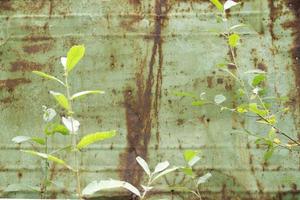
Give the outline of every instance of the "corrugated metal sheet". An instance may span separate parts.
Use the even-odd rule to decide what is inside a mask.
[[[39,197],[39,195],[25,191],[14,193],[3,193],[4,188],[11,183],[39,184],[41,175],[39,167],[40,161],[16,151],[21,148],[11,143],[11,138],[19,134],[36,135],[41,134],[41,106],[54,104],[47,91],[56,87],[50,81],[42,81],[31,74],[31,70],[41,70],[57,75],[61,71],[59,59],[74,44],[85,44],[87,51],[85,57],[76,70],[72,80],[73,88],[84,89],[99,88],[105,90],[107,94],[100,98],[95,96],[76,104],[78,116],[82,123],[82,134],[91,131],[117,128],[120,135],[112,140],[91,146],[81,157],[84,180],[84,185],[95,179],[116,178],[126,180],[138,185],[142,180],[142,172],[133,160],[137,154],[145,157],[153,165],[160,160],[168,160],[175,165],[184,164],[181,155],[183,150],[189,148],[201,149],[204,157],[199,168],[199,173],[211,170],[213,177],[210,182],[202,187],[203,195],[210,199],[299,199],[300,170],[299,155],[284,150],[277,152],[267,164],[262,161],[262,150],[249,141],[245,135],[232,133],[233,130],[246,127],[252,130],[260,129],[257,125],[227,113],[220,113],[216,108],[206,107],[199,109],[190,106],[189,100],[176,98],[172,91],[189,91],[199,93],[205,90],[209,97],[221,92],[229,97],[233,94],[234,82],[228,77],[214,67],[228,52],[224,40],[208,30],[220,28],[214,17],[214,8],[205,0],[9,0],[0,0],[0,107],[1,111],[0,120],[0,187],[0,197]],[[300,4],[298,0],[244,0],[240,8],[228,13],[233,22],[242,22],[250,24],[257,32],[245,29],[243,33],[242,45],[237,49],[238,60],[244,68],[262,68],[269,72],[268,83],[271,93],[278,95],[288,95],[292,100],[293,113],[279,125],[288,132],[297,133],[300,127],[299,109],[300,97]],[[75,192],[75,182],[70,173],[58,166],[53,164],[50,175],[52,179],[62,181],[65,187],[62,191],[52,188],[51,198],[68,198]],[[61,146],[67,142],[66,138],[56,136],[51,142],[52,149]],[[162,184],[180,182],[181,177],[172,176],[162,180]],[[173,199],[190,199],[182,194],[163,193]],[[103,193],[109,196],[117,196],[123,193],[112,193]],[[115,199],[130,199],[134,197],[118,197]],[[158,192],[159,198],[164,195]]]

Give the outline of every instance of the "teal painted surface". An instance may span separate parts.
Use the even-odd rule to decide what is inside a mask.
[[[41,177],[40,161],[19,152],[19,147],[11,143],[11,138],[17,135],[41,135],[42,105],[53,106],[54,102],[46,92],[51,89],[62,90],[49,81],[44,81],[30,74],[32,70],[41,70],[57,75],[62,71],[59,60],[73,44],[83,44],[87,47],[86,55],[75,71],[75,78],[71,79],[72,87],[80,91],[86,89],[101,89],[107,92],[102,96],[93,96],[79,102],[75,107],[82,125],[81,134],[99,130],[118,129],[119,135],[112,140],[91,146],[81,157],[84,185],[95,179],[126,178],[131,166],[133,171],[139,168],[128,161],[136,154],[145,154],[152,166],[159,161],[168,160],[174,165],[183,165],[182,153],[184,149],[201,149],[204,157],[198,166],[200,174],[210,170],[214,177],[200,189],[210,199],[271,199],[273,195],[277,199],[299,199],[299,154],[282,150],[276,153],[267,165],[262,162],[263,150],[255,146],[253,139],[233,132],[244,127],[253,131],[262,129],[256,124],[227,113],[220,113],[215,107],[205,107],[200,109],[190,106],[190,100],[175,97],[173,91],[205,92],[212,97],[216,94],[222,93],[230,99],[233,94],[234,82],[227,76],[216,69],[215,65],[221,61],[228,52],[225,41],[209,30],[220,28],[213,15],[214,9],[207,1],[184,1],[126,0],[18,1],[2,0],[0,4],[0,100],[1,113],[0,118],[0,197],[40,197],[37,193],[25,191],[14,193],[4,193],[6,186],[13,183],[21,183],[38,185]],[[298,87],[299,65],[295,65],[297,59],[291,51],[296,46],[297,26],[289,27],[284,24],[297,21],[288,5],[296,1],[273,1],[254,0],[244,2],[240,9],[233,10],[230,14],[233,22],[241,21],[251,25],[255,30],[243,29],[242,44],[237,51],[238,61],[245,70],[264,66],[268,71],[268,85],[272,94],[287,95],[295,101],[291,105],[293,112],[279,124],[286,132],[295,133],[299,132],[299,91]],[[66,198],[74,195],[75,182],[69,173],[59,166],[53,166],[51,174],[53,179],[62,183],[63,189],[52,188],[51,198]],[[51,142],[52,149],[66,144],[68,138],[57,136]],[[150,135],[149,145],[144,145],[141,139],[129,139],[136,134]],[[181,177],[170,176],[160,182],[164,184],[181,181]],[[115,196],[127,194],[121,191],[117,193],[98,193],[105,196]],[[153,68],[153,85],[146,83]],[[151,129],[138,129],[137,125],[151,125]],[[173,194],[174,199],[189,199],[189,197]],[[131,143],[136,144],[136,151],[129,148]],[[152,103],[146,103],[149,97]],[[25,149],[31,146],[21,145]],[[144,118],[139,121],[135,117]],[[158,11],[161,18],[157,19]],[[151,91],[146,88],[151,85]],[[140,171],[133,174],[140,175]]]

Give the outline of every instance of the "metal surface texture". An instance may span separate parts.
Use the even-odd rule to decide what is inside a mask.
[[[55,103],[47,93],[52,89],[63,91],[57,85],[32,75],[31,70],[41,70],[58,76],[62,70],[59,60],[73,44],[85,44],[87,54],[77,67],[71,82],[74,92],[86,89],[103,89],[107,93],[102,96],[91,96],[75,105],[77,117],[81,122],[81,134],[99,130],[117,129],[119,134],[114,139],[93,145],[85,152],[81,154],[81,166],[84,185],[94,180],[113,178],[125,180],[137,185],[143,182],[143,173],[134,158],[139,155],[146,159],[152,167],[159,161],[169,160],[172,165],[183,165],[182,152],[186,149],[200,149],[204,157],[198,166],[198,174],[210,171],[213,175],[209,182],[200,188],[205,199],[299,199],[300,175],[299,155],[285,150],[277,151],[268,163],[262,162],[263,150],[244,135],[233,133],[234,130],[246,127],[254,131],[261,129],[257,124],[209,106],[201,108],[192,107],[189,100],[176,97],[173,91],[185,91],[197,93],[206,92],[208,96],[222,93],[230,99],[234,92],[235,84],[233,80],[214,66],[229,53],[225,41],[209,30],[221,28],[214,18],[215,8],[206,0],[0,0],[0,135],[0,197],[38,198],[39,194],[30,192],[26,190],[14,193],[5,193],[4,189],[10,184],[15,183],[38,185],[42,176],[39,160],[19,152],[20,146],[14,145],[10,140],[17,135],[42,135],[42,105],[51,106]],[[243,0],[240,7],[227,13],[232,23],[242,22],[250,25],[253,29],[243,29],[241,45],[237,49],[238,61],[245,70],[256,68],[268,71],[268,87],[273,95],[288,95],[291,100],[292,113],[280,122],[280,127],[295,137],[300,128],[300,0]],[[75,180],[67,170],[53,163],[51,167],[50,178],[61,182],[65,186],[61,189],[51,188],[50,198],[65,198],[72,197],[75,190]],[[155,190],[153,198],[164,197],[170,199],[191,199],[184,194],[168,191],[165,186],[163,190]],[[105,199],[135,199],[123,191],[98,193]],[[51,141],[51,148],[60,147],[68,142],[68,138],[57,135]],[[181,176],[169,176],[159,183],[163,185],[181,181]],[[228,100],[228,106],[235,103]],[[26,149],[31,146],[21,145]]]

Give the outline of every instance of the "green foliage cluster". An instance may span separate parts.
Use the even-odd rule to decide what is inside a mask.
[[[210,100],[205,98],[205,92],[201,93],[199,97],[193,94],[185,92],[177,92],[175,95],[182,97],[188,97],[193,99],[192,106],[203,106],[209,104],[215,105],[221,109],[221,111],[225,110],[239,115],[250,120],[255,120],[256,123],[266,125],[270,130],[266,133],[254,133],[246,129],[242,131],[257,138],[255,143],[266,147],[264,158],[266,161],[270,159],[276,149],[281,148],[292,150],[296,149],[300,144],[297,140],[293,138],[288,134],[281,130],[278,123],[283,115],[287,114],[290,109],[283,104],[289,99],[286,97],[271,97],[267,96],[266,79],[267,81],[267,72],[259,69],[255,69],[243,72],[237,60],[235,51],[241,47],[241,37],[237,30],[242,27],[248,27],[244,24],[238,24],[229,26],[229,20],[227,17],[226,11],[240,4],[231,0],[227,0],[223,5],[219,0],[210,0],[213,5],[217,8],[218,12],[216,16],[218,24],[219,23],[223,25],[220,27],[225,27],[223,31],[217,33],[227,41],[227,45],[230,50],[229,58],[225,58],[228,62],[218,64],[218,69],[230,75],[229,76],[237,82],[237,88],[234,97],[239,103],[233,107],[228,107],[223,104],[227,98],[222,94],[216,95],[214,99]],[[272,108],[280,108],[275,113]]]

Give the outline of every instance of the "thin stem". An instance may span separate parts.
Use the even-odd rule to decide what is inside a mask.
[[[287,138],[292,141],[299,146],[300,146],[300,143],[294,139],[292,138],[288,135],[275,126],[269,123],[269,121],[264,117],[260,115],[258,116],[265,121],[268,125],[275,129],[277,133],[279,133]]]
[[[144,200],[147,194],[148,190],[144,190],[144,191],[140,199],[140,200]],[[152,181],[152,176],[150,175],[148,182],[146,187],[149,188],[147,187],[151,187]]]
[[[68,81],[68,73],[66,69],[65,70],[65,82],[66,88],[67,98],[69,102],[70,109],[69,111],[69,115],[71,119],[71,123],[72,131],[71,129],[72,140],[72,144],[74,151],[74,160],[76,177],[77,189],[78,198],[81,199],[82,199],[81,188],[80,171],[80,169],[78,159],[78,151],[76,150],[77,140],[77,136],[74,130],[73,121],[73,117],[72,119],[73,114],[72,105],[72,101],[70,93],[70,87]]]
[[[48,169],[49,163],[47,159],[44,160],[44,165],[43,169],[44,177],[43,182],[41,186],[42,187],[41,190],[41,197],[42,199],[46,199],[47,197],[47,190],[48,174]],[[45,146],[44,150],[45,154],[48,154],[48,137],[45,133]]]

